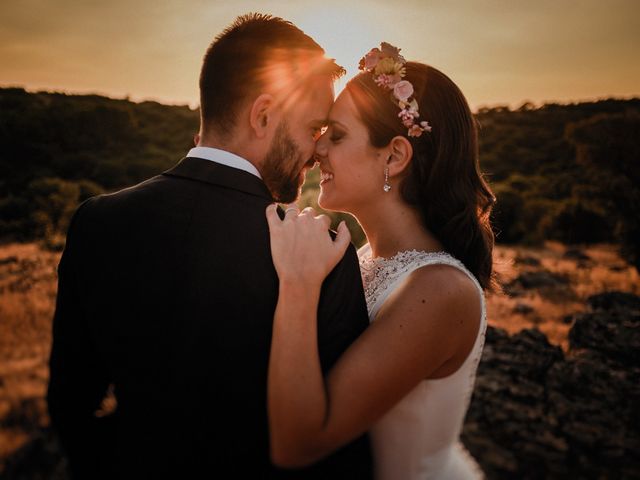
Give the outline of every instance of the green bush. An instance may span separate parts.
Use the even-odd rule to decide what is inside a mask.
[[[573,198],[556,205],[555,209],[542,219],[541,228],[546,238],[557,240],[569,244],[602,242],[611,239],[611,222],[606,212],[594,203],[588,203],[580,199]]]

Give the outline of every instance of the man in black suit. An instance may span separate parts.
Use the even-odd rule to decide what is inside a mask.
[[[371,470],[368,438],[362,437],[311,468],[288,471],[277,469],[270,463],[266,401],[266,385],[272,323],[279,285],[271,258],[265,208],[275,201],[288,204],[298,196],[306,169],[313,165],[314,145],[333,101],[333,81],[344,72],[314,41],[290,23],[274,17],[254,14],[240,17],[211,44],[205,56],[201,74],[201,126],[197,146],[172,169],[131,188],[90,199],[79,207],[70,225],[66,247],[59,266],[59,288],[54,322],[48,400],[52,422],[67,452],[72,473],[78,478],[201,478],[369,478]],[[323,285],[318,319],[319,347],[325,372],[366,327],[368,320],[355,251],[352,245]],[[96,414],[109,388],[118,402],[115,411],[107,416]]]

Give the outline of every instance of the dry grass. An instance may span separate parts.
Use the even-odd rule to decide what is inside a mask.
[[[0,473],[7,457],[31,438],[35,431],[48,424],[44,399],[48,375],[47,364],[51,338],[51,320],[55,304],[56,282],[56,269],[60,254],[44,251],[35,244],[8,244],[0,247]],[[521,289],[518,296],[492,294],[488,298],[489,323],[512,332],[535,326],[545,333],[553,343],[566,347],[569,327],[566,317],[585,308],[585,300],[589,295],[606,290],[620,290],[640,294],[640,285],[638,273],[622,261],[612,246],[595,246],[581,250],[590,258],[581,260],[565,257],[566,246],[550,243],[543,248],[499,247],[496,254],[496,268],[501,283],[507,285],[523,272],[547,271],[567,279],[569,283],[555,288]]]
[[[489,323],[513,333],[517,332],[524,328],[536,327],[547,335],[551,343],[562,346],[565,352],[568,346],[567,335],[571,325],[571,315],[585,310],[587,298],[591,295],[605,291],[616,290],[640,294],[640,277],[637,271],[620,258],[613,245],[601,245],[589,247],[579,250],[590,259],[578,259],[565,256],[568,247],[558,243],[548,242],[544,248],[510,247],[498,247],[495,261],[499,282],[506,286],[524,272],[538,272],[545,271],[567,280],[567,284],[549,288],[521,289],[516,296],[506,294],[492,294],[488,296],[487,306]]]
[[[48,358],[50,346],[52,313],[55,305],[56,285],[56,269],[60,254],[43,251],[35,244],[11,244],[0,247],[0,426],[0,472],[4,459],[28,440],[31,434],[48,422],[44,400],[48,376]]]

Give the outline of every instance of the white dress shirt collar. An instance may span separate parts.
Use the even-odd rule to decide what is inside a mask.
[[[261,175],[255,166],[247,160],[237,155],[227,151],[211,147],[198,146],[193,148],[188,152],[187,157],[194,157],[208,160],[234,168],[243,170],[256,176],[261,179]]]

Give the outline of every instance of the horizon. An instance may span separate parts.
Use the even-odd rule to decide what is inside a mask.
[[[133,4],[118,0],[106,3],[60,0],[51,6],[38,0],[6,0],[0,4],[0,86],[24,88],[28,91],[52,91],[77,95],[95,94],[117,99],[128,98],[134,102],[150,101],[196,108],[198,104],[198,81],[201,59],[212,38],[241,15],[255,10],[288,19],[316,40],[327,53],[347,69],[347,75],[335,85],[338,93],[348,78],[356,73],[359,57],[384,40],[399,47],[406,58],[435,66],[453,79],[463,91],[473,111],[500,106],[516,109],[526,102],[536,105],[580,103],[609,98],[631,99],[640,96],[640,63],[636,59],[640,36],[634,20],[640,13],[640,3],[629,0],[613,0],[605,5],[595,0],[583,0],[579,6],[550,0],[523,2],[454,0],[445,4],[427,0],[407,0],[400,6],[391,6],[379,0],[362,0],[357,7],[341,4],[340,0],[325,0],[322,5],[308,1],[274,0],[266,8],[260,0],[209,3],[204,0],[168,0],[159,6],[152,0],[138,0]]]
[[[136,104],[141,104],[147,102],[158,103],[165,106],[180,107],[187,107],[192,111],[198,111],[199,105],[192,106],[186,103],[173,103],[165,101],[161,99],[149,98],[134,98],[128,95],[120,97],[93,91],[79,92],[60,90],[34,89],[30,89],[22,85],[0,85],[0,90],[5,89],[21,89],[30,94],[57,94],[71,96],[97,96],[116,101],[127,101]],[[526,100],[512,104],[507,104],[506,102],[487,105],[480,105],[475,108],[471,106],[472,113],[477,114],[480,110],[487,109],[495,109],[507,107],[510,111],[516,111],[524,105],[529,104],[533,105],[533,109],[540,109],[547,105],[553,105],[566,106],[609,101],[627,101],[640,100],[640,95],[631,95],[626,97],[620,96],[605,96],[597,98],[579,99],[571,99],[564,101],[544,101],[539,103]]]

